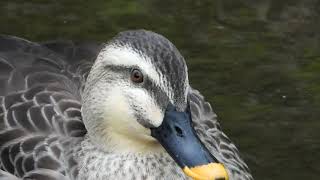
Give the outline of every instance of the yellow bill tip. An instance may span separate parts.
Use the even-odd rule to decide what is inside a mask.
[[[225,165],[223,165],[219,163],[210,163],[210,164],[198,166],[190,168],[186,166],[183,169],[184,173],[189,176],[193,178],[195,180],[229,180],[227,172],[224,166]]]

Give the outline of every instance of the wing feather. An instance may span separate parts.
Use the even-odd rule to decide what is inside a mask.
[[[14,176],[11,174],[5,171],[1,170],[0,171],[0,180],[19,180],[19,179],[15,177],[17,176]]]
[[[81,93],[87,73],[91,66],[94,59],[97,54],[98,46],[93,46],[87,50],[88,54],[80,52],[89,47],[71,42],[52,42],[41,44],[35,43],[15,37],[9,36],[0,36],[0,170],[0,180],[17,178],[30,179],[68,179],[77,174],[76,162],[72,159],[72,155],[69,149],[76,142],[80,141],[86,133],[81,116]]]
[[[220,162],[224,163],[229,171],[230,179],[239,180],[245,179],[248,180],[253,180],[253,179],[247,166],[240,156],[238,149],[222,131],[216,115],[213,111],[209,103],[205,101],[202,95],[197,90],[190,88],[189,96],[193,122],[197,133],[202,141],[211,152]]]

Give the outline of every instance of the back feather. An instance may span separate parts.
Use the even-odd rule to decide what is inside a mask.
[[[85,79],[93,61],[100,47],[92,44],[77,44],[70,42],[65,42],[59,41],[40,44],[27,41],[16,37],[6,36],[0,36],[0,163],[1,170],[0,175],[0,180],[9,179],[15,177],[29,179],[65,179],[69,176],[77,176],[76,164],[70,155],[71,152],[65,151],[74,143],[80,141],[86,132],[86,130],[82,122],[80,109],[81,107],[81,91],[83,88]]]

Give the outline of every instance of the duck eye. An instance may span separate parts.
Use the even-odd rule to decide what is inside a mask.
[[[131,80],[136,83],[140,83],[143,82],[143,75],[141,71],[137,69],[133,69],[131,72]]]

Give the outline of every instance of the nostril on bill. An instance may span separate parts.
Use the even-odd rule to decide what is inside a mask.
[[[183,137],[183,132],[181,128],[177,126],[174,127],[177,135],[181,137]]]

